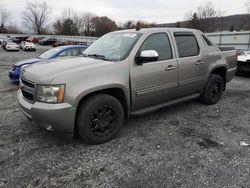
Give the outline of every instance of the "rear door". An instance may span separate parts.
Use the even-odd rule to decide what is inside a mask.
[[[178,97],[182,97],[191,94],[200,92],[203,89],[205,76],[207,68],[205,63],[203,53],[204,55],[204,47],[203,49],[204,44],[201,41],[200,35],[196,35],[192,32],[174,32],[173,34],[175,42],[176,42],[176,47],[178,56],[177,61],[178,59],[179,73],[179,80]]]
[[[176,90],[178,86],[178,72],[177,61],[175,58],[169,36],[167,32],[157,33],[149,34],[146,38],[142,43],[137,53],[138,56],[142,51],[147,50],[154,50],[158,52],[159,56],[158,61],[152,62],[148,62],[141,65],[138,65],[134,62],[131,68],[131,80],[132,104],[133,110],[139,109],[166,101],[170,100],[174,97]]]

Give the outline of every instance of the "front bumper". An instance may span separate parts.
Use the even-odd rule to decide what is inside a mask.
[[[34,47],[24,47],[24,49],[28,51],[31,50],[36,50],[36,48]]]
[[[75,113],[76,115],[75,111],[70,104],[66,103],[56,104],[51,104],[36,102],[33,104],[29,102],[26,101],[23,97],[21,90],[18,90],[17,95],[18,101],[20,108],[26,117],[35,124],[47,130],[55,132],[64,135],[69,135],[73,137],[74,133]]]
[[[245,62],[241,62],[239,61],[237,65],[237,72],[250,72],[250,61]]]
[[[7,48],[6,46],[6,50],[9,51],[19,51],[19,47],[17,48]]]

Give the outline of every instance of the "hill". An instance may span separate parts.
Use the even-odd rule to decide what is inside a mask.
[[[235,31],[246,30],[250,30],[250,15],[246,14],[242,14],[238,15],[233,15],[221,17],[216,17],[205,19],[203,19],[199,20],[200,24],[203,25],[208,25],[210,26],[206,29],[200,29],[208,32],[223,31],[227,31],[232,30],[230,31],[237,30]],[[180,22],[170,23],[156,24],[157,27],[192,27],[190,23],[190,21],[184,21]]]

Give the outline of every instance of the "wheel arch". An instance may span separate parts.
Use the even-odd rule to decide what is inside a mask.
[[[226,66],[216,66],[218,67],[214,67],[210,72],[209,76],[211,76],[213,74],[217,74],[221,76],[224,82],[224,91],[226,87],[226,82],[227,70]]]
[[[105,88],[93,91],[90,91],[86,93],[85,94],[80,96],[76,105],[75,125],[74,132],[77,133],[77,125],[76,127],[77,122],[76,120],[78,115],[79,109],[80,106],[86,101],[93,96],[99,94],[105,94],[110,95],[116,98],[121,104],[124,110],[124,117],[127,121],[129,118],[129,111],[130,105],[128,97],[123,89],[119,87],[108,87],[110,88]]]

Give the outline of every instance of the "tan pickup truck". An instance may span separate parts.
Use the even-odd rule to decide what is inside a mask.
[[[34,123],[51,131],[66,135],[78,135],[88,143],[93,144],[99,144],[107,141],[115,137],[119,131],[125,119],[132,115],[141,115],[169,105],[196,98],[209,105],[217,103],[226,87],[226,83],[232,79],[236,71],[236,51],[232,49],[223,50],[214,45],[203,33],[197,30],[178,28],[153,28],[155,29],[126,30],[109,33],[99,39],[86,50],[83,57],[67,58],[42,63],[26,67],[21,71],[20,88],[18,92],[18,100],[23,113]]]

